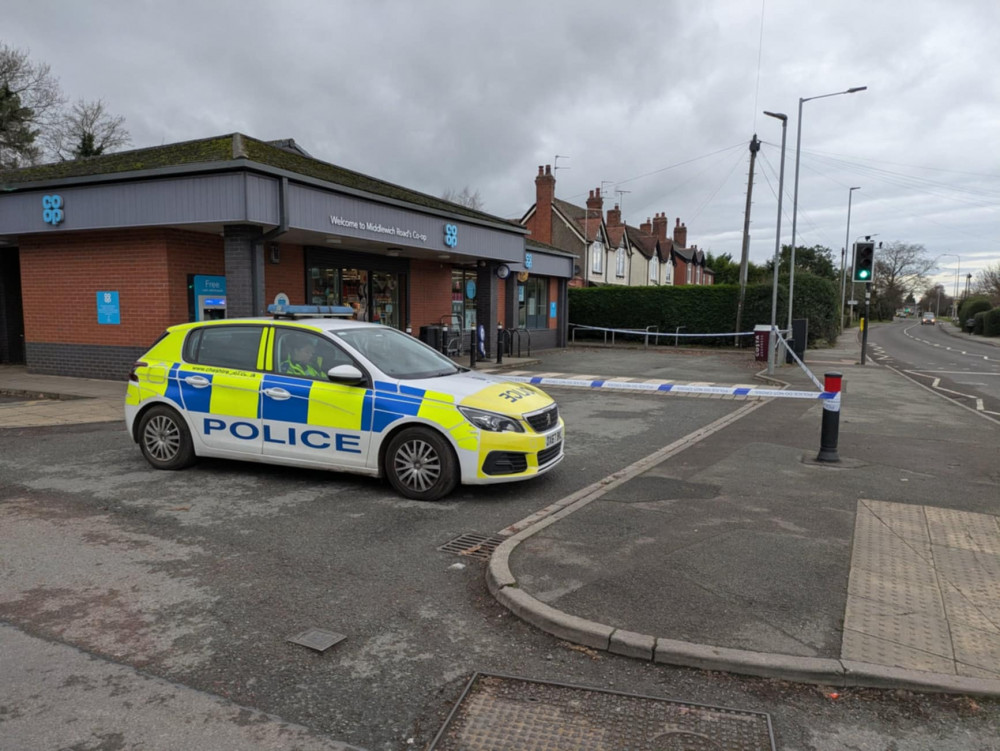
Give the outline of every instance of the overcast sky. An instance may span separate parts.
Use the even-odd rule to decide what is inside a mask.
[[[582,204],[589,190],[599,187],[634,226],[659,211],[688,225],[688,242],[716,254],[740,255],[751,134],[761,138],[751,215],[751,261],[762,263],[774,254],[781,125],[762,110],[788,114],[782,244],[790,243],[798,100],[867,85],[867,91],[803,104],[797,244],[833,248],[837,264],[847,236],[849,187],[854,186],[849,239],[870,233],[876,241],[924,244],[930,258],[942,254],[939,279],[951,293],[956,277],[1000,261],[1000,3],[996,0],[665,0],[602,2],[543,0],[518,1],[176,0],[38,0],[5,4],[0,40],[49,65],[69,99],[104,100],[110,112],[124,116],[135,148],[238,132],[262,139],[292,138],[317,158],[431,194],[468,187],[479,192],[487,212],[518,219],[533,203],[537,166],[558,162],[556,197]]]

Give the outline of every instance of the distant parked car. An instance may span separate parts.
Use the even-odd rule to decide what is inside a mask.
[[[927,324],[934,325],[936,321],[934,312],[927,311],[922,314],[921,319],[921,325]]]

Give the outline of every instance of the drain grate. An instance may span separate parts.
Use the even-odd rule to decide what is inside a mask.
[[[464,534],[439,547],[438,550],[459,555],[487,561],[499,545],[507,539],[506,537],[491,536],[473,532]]]
[[[657,751],[775,751],[770,715],[765,713],[737,710],[505,676],[476,673],[427,751],[594,751],[598,749],[628,749]]]

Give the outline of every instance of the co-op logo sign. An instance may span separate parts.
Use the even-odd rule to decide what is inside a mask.
[[[43,217],[43,221],[54,226],[62,223],[64,219],[63,200],[61,196],[57,195],[46,195],[42,197]]]

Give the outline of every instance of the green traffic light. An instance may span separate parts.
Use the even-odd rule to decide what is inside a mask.
[[[866,270],[860,270],[858,276],[862,279],[867,279],[870,273]]]

